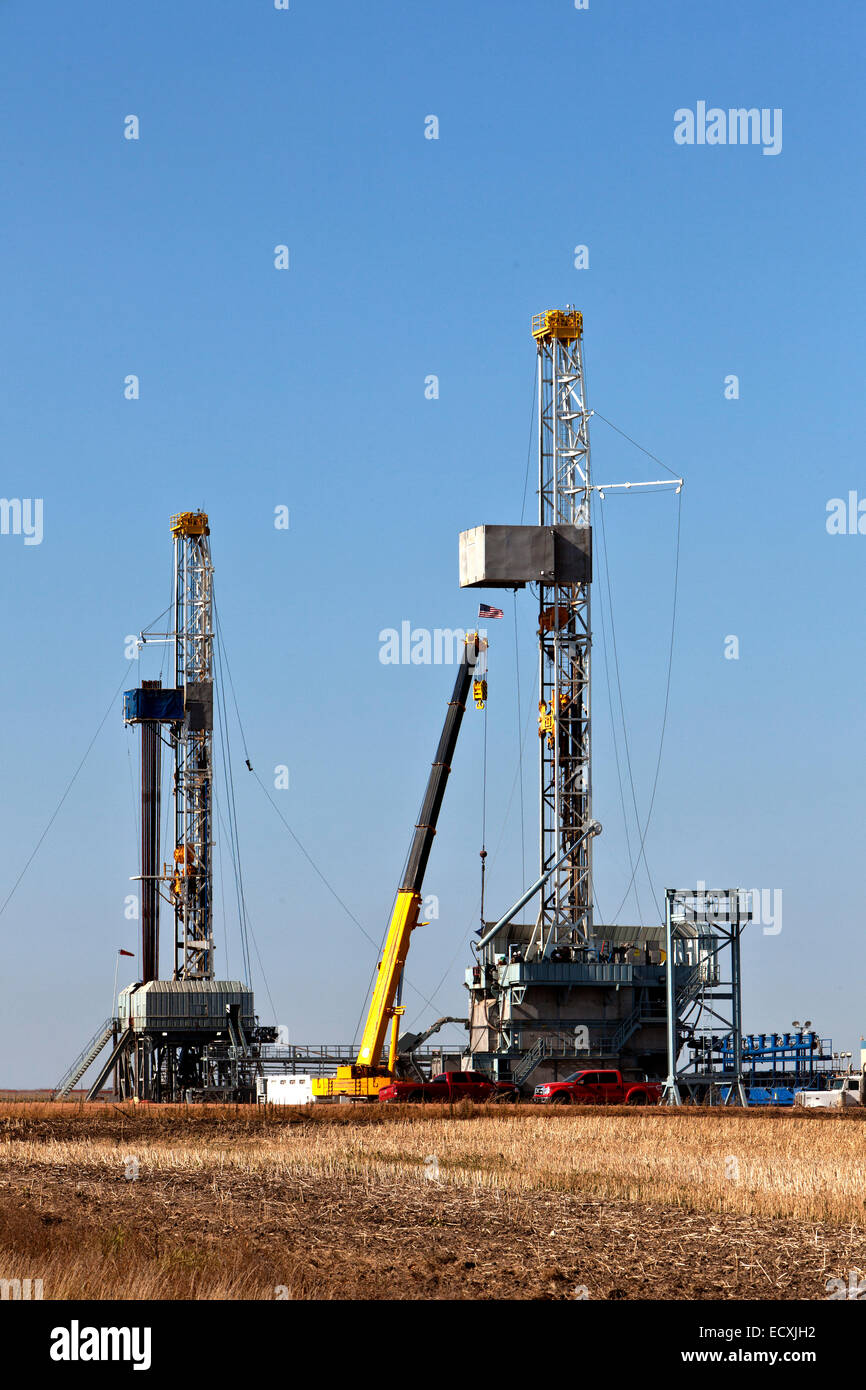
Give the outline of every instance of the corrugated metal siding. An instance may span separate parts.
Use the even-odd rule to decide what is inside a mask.
[[[145,985],[122,991],[118,1009],[123,1020],[131,1019],[136,1029],[171,1026],[223,1031],[227,1025],[227,1007],[238,1003],[244,1028],[255,1026],[253,990],[239,981],[152,981]]]

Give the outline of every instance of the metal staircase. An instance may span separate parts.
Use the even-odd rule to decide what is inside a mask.
[[[530,1050],[513,1063],[511,1075],[515,1084],[521,1086],[538,1066],[543,1059],[554,1057],[561,1059],[571,1058],[576,1055],[574,1037],[560,1034],[545,1034],[540,1036]]]
[[[545,1058],[567,1059],[575,1056],[573,1038],[555,1034],[544,1034],[539,1036],[532,1048],[512,1063],[511,1077],[516,1086],[522,1086]],[[647,1024],[665,1024],[667,1014],[658,1012],[659,1005],[650,1001],[643,989],[642,996],[629,1014],[621,1022],[603,1050],[612,1056],[619,1056],[626,1044],[638,1029]],[[699,964],[685,971],[679,970],[675,998],[678,1018],[687,1003],[699,995],[706,982]]]
[[[63,1100],[86,1072],[112,1037],[115,1020],[110,1016],[103,1023],[78,1056],[61,1079],[52,1093],[51,1100]]]
[[[611,1043],[611,1051],[613,1055],[618,1055],[629,1040],[640,1027],[646,1024],[666,1024],[666,1013],[656,1014],[644,996],[639,1001],[614,1034]],[[692,967],[680,978],[675,991],[676,1012],[679,1018],[685,1005],[699,994],[704,982],[700,964]]]
[[[531,1073],[535,1069],[546,1054],[546,1048],[547,1040],[540,1036],[529,1052],[521,1056],[517,1061],[512,1064],[512,1079],[516,1085],[521,1086]]]

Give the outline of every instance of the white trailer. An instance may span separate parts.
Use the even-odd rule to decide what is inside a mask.
[[[268,1076],[257,1080],[257,1099],[259,1103],[294,1105],[312,1104],[315,1100],[312,1087],[313,1076],[301,1074],[279,1076]]]

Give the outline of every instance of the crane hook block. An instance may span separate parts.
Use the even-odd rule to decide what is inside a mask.
[[[487,696],[487,683],[486,679],[477,679],[473,681],[473,696],[477,709],[483,709]]]
[[[548,747],[553,746],[552,740],[555,732],[555,716],[553,712],[548,710],[545,702],[539,702],[539,711],[540,711],[538,723],[539,729],[539,736],[542,737],[546,734],[548,735]]]

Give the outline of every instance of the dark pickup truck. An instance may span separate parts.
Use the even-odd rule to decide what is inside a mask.
[[[537,1085],[534,1091],[533,1100],[540,1103],[557,1104],[627,1105],[658,1105],[661,1095],[661,1086],[657,1083],[642,1081],[626,1081],[618,1070],[586,1070],[577,1072],[562,1081],[554,1081]]]
[[[493,1081],[480,1071],[442,1073],[432,1077],[430,1081],[410,1080],[398,1080],[379,1090],[378,1097],[379,1102],[442,1102],[447,1103],[466,1098],[479,1102],[492,1101],[516,1101],[519,1097],[519,1090],[511,1083]]]

